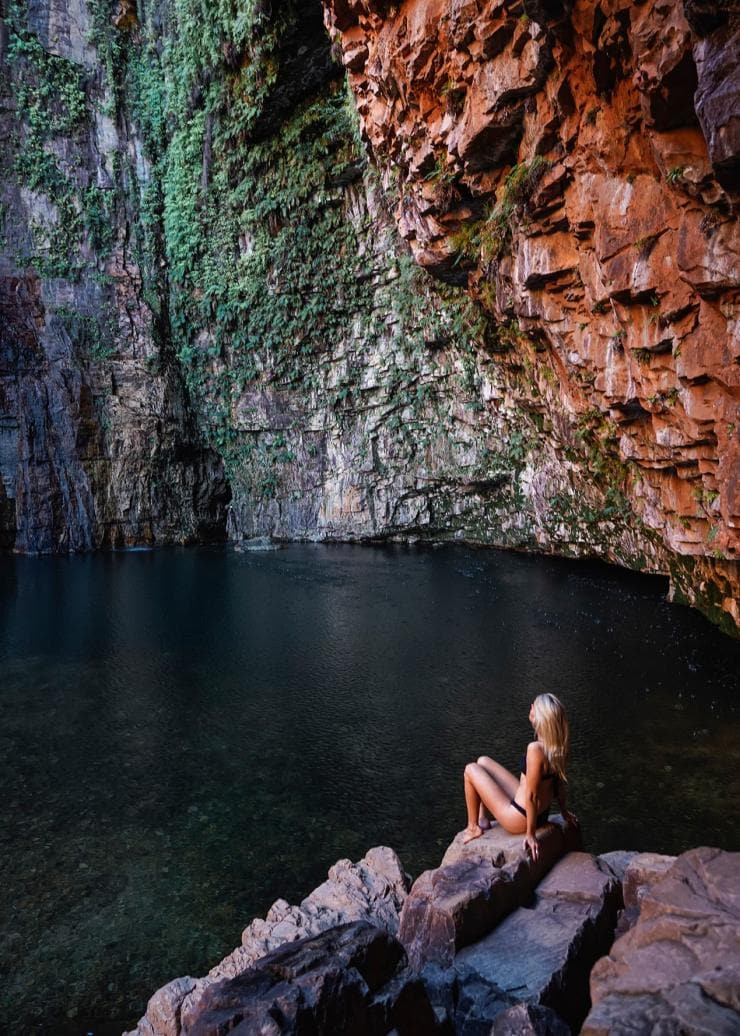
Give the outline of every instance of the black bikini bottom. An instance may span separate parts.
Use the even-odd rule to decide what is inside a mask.
[[[549,816],[549,807],[538,815],[536,819],[537,826],[538,828],[548,822]],[[523,816],[526,818],[526,810],[523,808],[512,799],[510,804]]]

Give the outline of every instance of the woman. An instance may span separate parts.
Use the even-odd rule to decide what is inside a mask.
[[[463,836],[463,844],[481,836],[483,829],[490,826],[488,814],[492,815],[506,831],[512,834],[525,833],[524,846],[535,862],[538,858],[539,848],[536,837],[536,829],[547,822],[551,803],[556,797],[563,816],[567,823],[578,824],[577,818],[566,809],[565,774],[569,750],[569,728],[564,706],[554,694],[545,693],[538,696],[531,705],[528,719],[534,728],[535,740],[529,743],[521,762],[521,775],[518,779],[500,764],[485,756],[466,766],[464,774],[465,797],[468,815],[468,825]]]

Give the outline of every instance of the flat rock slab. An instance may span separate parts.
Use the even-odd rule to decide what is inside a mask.
[[[558,863],[538,887],[531,907],[521,907],[512,913],[489,935],[458,953],[454,965],[463,986],[484,984],[499,994],[499,1005],[491,1000],[492,1022],[505,1004],[519,1001],[551,1008],[574,1029],[578,1028],[588,1010],[588,976],[593,964],[610,947],[620,900],[619,885],[610,870],[587,853],[570,853]]]
[[[566,851],[580,846],[580,832],[557,817],[538,831],[540,854],[535,864],[523,850],[523,836],[511,836],[496,824],[473,842],[463,845],[461,832],[446,851],[441,867],[423,873],[414,884],[401,912],[399,934],[412,966],[420,969],[430,962],[444,966],[451,964],[457,951],[482,937],[512,911],[529,899],[536,884]]]
[[[523,849],[523,835],[512,835],[495,823],[476,840],[463,844],[464,830],[458,833],[446,850],[441,862],[441,867],[465,859],[480,857],[490,859],[499,866],[525,859],[538,879],[546,873],[557,859],[565,853],[582,850],[582,838],[580,828],[567,825],[559,814],[553,814],[547,823],[537,829],[537,835],[540,846],[540,858],[534,866]]]
[[[639,915],[634,925],[614,943],[608,956],[596,963],[591,976],[592,1008],[581,1031],[588,1036],[598,1036],[655,1032],[724,1035],[740,1033],[740,854],[700,847],[681,855],[666,871],[664,858],[634,863],[635,889],[639,889]],[[652,885],[645,882],[650,872],[657,878]]]

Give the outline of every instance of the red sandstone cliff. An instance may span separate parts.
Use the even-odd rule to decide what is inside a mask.
[[[694,600],[702,594],[739,625],[740,423],[740,236],[733,209],[740,178],[740,6],[649,0],[645,3],[472,0],[326,0],[326,25],[340,45],[367,141],[387,180],[398,185],[397,223],[419,263],[444,280],[462,282],[507,329],[492,346],[521,391],[523,370],[549,417],[544,432],[565,459],[586,430],[598,448],[592,455],[593,477],[606,486],[612,478],[649,531],[657,533],[678,594]]]

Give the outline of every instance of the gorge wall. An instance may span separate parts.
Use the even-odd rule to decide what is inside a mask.
[[[291,4],[112,0],[6,3],[1,24],[0,169],[0,535],[5,549],[61,550],[269,535],[321,539],[454,539],[609,560],[671,576],[672,592],[733,631],[738,623],[737,241],[732,211],[738,122],[732,122],[731,20],[681,3],[604,6],[442,2]]]
[[[106,5],[78,3],[10,3],[1,28],[0,137],[1,242],[0,259],[0,534],[3,546],[22,551],[59,551],[222,538],[223,514],[228,492],[219,458],[202,441],[192,416],[174,353],[156,254],[156,230],[142,224],[142,199],[151,173],[142,151],[141,129],[133,125],[105,59],[116,41]]]

